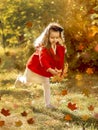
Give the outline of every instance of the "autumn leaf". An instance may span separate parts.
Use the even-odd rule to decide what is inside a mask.
[[[65,63],[64,66],[63,73],[62,70],[58,70],[57,68],[58,74],[58,75],[52,77],[51,80],[53,82],[59,82],[63,81],[64,78],[67,77],[68,73],[67,75],[68,69],[68,63]]]
[[[94,73],[93,70],[93,68],[87,68],[86,71],[87,75],[88,73],[89,75]]]
[[[67,121],[71,121],[72,119],[72,117],[68,114],[66,115],[65,115],[64,119]]]
[[[82,92],[85,96],[89,97],[90,91],[88,88],[83,88]]]
[[[0,127],[1,127],[5,125],[5,121],[1,120],[0,121]]]
[[[84,47],[83,43],[81,43],[77,46],[77,50],[78,50],[82,51],[84,48]]]
[[[82,115],[81,117],[83,121],[87,121],[89,119],[89,115]]]
[[[25,111],[20,114],[23,116],[27,116],[27,112]]]
[[[89,111],[93,111],[94,110],[94,106],[92,105],[91,104],[88,108]]]
[[[34,123],[34,119],[32,118],[30,118],[27,120],[28,124],[33,124]]]
[[[18,127],[22,126],[23,124],[21,120],[19,120],[15,122],[15,126]]]
[[[75,78],[78,80],[82,80],[83,79],[81,74],[77,74]]]
[[[67,90],[65,89],[64,90],[63,89],[61,93],[64,97],[64,95],[67,95]]]
[[[30,28],[32,27],[32,22],[30,21],[29,20],[26,24],[27,27]]]
[[[77,109],[76,104],[72,104],[70,101],[68,104],[68,108],[72,110],[73,111]]]
[[[18,104],[14,104],[13,106],[15,109],[19,107],[19,105]]]
[[[5,116],[9,116],[10,114],[9,110],[5,110],[4,107],[1,111],[1,113]]]

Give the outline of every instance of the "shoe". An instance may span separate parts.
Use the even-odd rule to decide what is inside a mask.
[[[15,82],[14,86],[17,87],[23,86],[22,82],[19,80],[19,77],[21,76],[18,76]]]
[[[56,107],[50,104],[45,106],[47,107],[45,108],[52,109],[58,109]]]

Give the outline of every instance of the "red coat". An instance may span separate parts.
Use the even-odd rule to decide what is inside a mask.
[[[38,74],[46,77],[49,77],[54,76],[49,72],[47,72],[48,67],[49,68],[51,68],[55,69],[55,68],[59,69],[63,69],[64,64],[65,48],[65,47],[58,44],[55,46],[57,46],[56,49],[56,53],[55,55],[52,49],[53,48],[47,49],[48,48],[43,48],[40,50],[35,50],[37,51],[33,53],[29,59],[26,66],[32,71]]]

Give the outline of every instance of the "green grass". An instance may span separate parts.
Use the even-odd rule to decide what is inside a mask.
[[[69,72],[69,74],[63,82],[59,83],[52,83],[52,81],[50,85],[51,89],[51,102],[57,106],[57,109],[55,110],[46,109],[44,105],[43,89],[41,85],[37,85],[35,84],[31,86],[26,88],[27,87],[21,88],[21,87],[12,89],[17,75],[22,71],[18,71],[14,66],[10,64],[13,60],[12,56],[9,57],[3,54],[1,50],[0,55],[2,58],[2,63],[0,73],[0,98],[1,96],[0,103],[0,121],[4,121],[5,123],[1,128],[0,126],[0,130],[98,130],[98,76],[93,74],[89,75],[85,73],[75,73]],[[74,111],[71,110],[67,107],[69,102],[75,103],[78,108]],[[1,112],[2,108],[9,110],[10,114],[9,116],[4,116]],[[70,115],[72,119],[71,121],[65,120],[65,115]],[[35,121],[28,124],[27,120],[31,118]],[[66,95],[62,95],[62,91],[66,89],[67,90],[67,94]],[[91,112],[88,108],[91,104],[94,108]],[[28,115],[24,116],[20,114],[24,112],[24,110],[27,114]],[[76,79],[77,75],[79,75],[83,78],[80,79]]]

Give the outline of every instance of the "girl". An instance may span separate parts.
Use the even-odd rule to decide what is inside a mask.
[[[39,83],[43,85],[44,90],[45,106],[48,108],[55,108],[50,102],[50,87],[49,78],[52,76],[58,75],[59,72],[63,73],[64,62],[64,58],[66,51],[66,47],[65,47],[61,44],[64,43],[64,31],[62,27],[59,24],[55,23],[50,23],[45,29],[42,33],[35,41],[35,46],[36,50],[31,56],[28,61],[26,65],[26,68],[23,76],[19,76],[16,81],[15,83],[15,87],[19,86],[21,84],[27,85],[31,85],[33,83]]]

